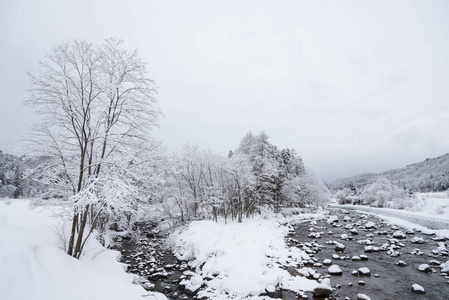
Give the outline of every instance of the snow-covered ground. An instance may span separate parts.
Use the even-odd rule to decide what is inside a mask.
[[[409,210],[416,213],[426,216],[449,220],[449,192],[441,192],[437,193],[417,193],[413,196],[416,200],[413,206]]]
[[[184,283],[193,290],[202,285],[206,285],[205,289],[199,292],[199,296],[206,296],[212,299],[238,299],[250,295],[256,296],[267,291],[273,291],[279,287],[296,292],[305,291],[312,291],[318,285],[317,281],[311,280],[298,276],[293,276],[281,266],[291,266],[296,268],[301,261],[309,259],[308,255],[297,248],[290,248],[286,245],[285,238],[289,230],[288,225],[281,225],[280,220],[285,222],[285,219],[273,218],[268,219],[256,218],[254,219],[246,219],[241,223],[229,222],[225,225],[222,219],[217,223],[210,221],[197,221],[190,223],[188,227],[179,230],[171,235],[171,244],[178,258],[190,261],[190,266],[196,269],[195,274],[191,274],[191,279],[187,277]]]
[[[146,292],[140,285],[133,284],[133,276],[124,272],[124,265],[119,263],[117,259],[119,252],[105,249],[95,239],[91,239],[86,246],[85,254],[78,260],[67,255],[61,248],[61,239],[58,233],[61,220],[48,210],[29,208],[30,200],[22,200],[0,199],[0,299],[17,300],[79,300],[166,299],[164,295]]]

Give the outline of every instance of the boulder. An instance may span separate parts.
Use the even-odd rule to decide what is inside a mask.
[[[318,286],[314,289],[313,293],[315,297],[320,297],[325,298],[329,297],[332,293],[333,292],[331,287],[329,285],[325,284],[318,284]]]

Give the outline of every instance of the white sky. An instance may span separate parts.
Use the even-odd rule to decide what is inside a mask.
[[[148,64],[150,76],[159,86],[158,103],[165,115],[154,134],[171,150],[179,150],[187,141],[223,154],[235,148],[245,133],[265,131],[279,148],[296,148],[307,165],[324,181],[364,172],[378,172],[449,153],[449,1],[296,1],[110,1],[34,1],[0,0],[0,149],[8,153],[15,153],[17,135],[32,124],[33,113],[22,106],[28,84],[27,71],[36,72],[38,63],[56,44],[78,38],[97,43],[107,37],[115,36],[124,39],[128,49],[137,48]]]

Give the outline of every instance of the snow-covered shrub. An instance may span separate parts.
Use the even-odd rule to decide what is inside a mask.
[[[366,186],[361,193],[361,197],[363,204],[378,207],[392,207],[400,209],[405,209],[408,205],[408,196],[404,190],[393,184],[385,177],[378,177],[376,182]]]
[[[348,188],[343,188],[342,190],[338,190],[335,195],[336,200],[337,198],[338,204],[344,205],[345,204],[359,204],[361,201],[360,196],[354,194],[353,190],[352,190]]]

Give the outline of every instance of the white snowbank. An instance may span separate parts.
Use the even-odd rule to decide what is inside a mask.
[[[124,272],[123,265],[116,260],[120,252],[105,249],[95,239],[91,239],[86,246],[85,255],[79,260],[72,258],[59,248],[60,242],[58,236],[55,231],[60,221],[53,213],[47,210],[29,208],[30,200],[15,200],[5,199],[0,201],[0,235],[1,239],[0,248],[0,299],[17,300],[61,300],[85,300],[142,299],[142,296],[154,296],[145,299],[166,299],[164,295],[146,292],[141,286],[132,284],[133,276]]]
[[[416,200],[414,206],[409,209],[410,211],[415,212],[421,214],[425,216],[430,216],[448,220],[449,218],[449,196],[448,192],[440,192],[438,193],[419,193],[413,194]]]
[[[288,271],[280,268],[278,264],[296,266],[304,259],[309,259],[308,255],[297,248],[290,250],[283,239],[288,232],[287,226],[281,226],[278,221],[261,219],[245,219],[242,223],[230,222],[226,225],[222,221],[218,223],[211,221],[197,221],[190,223],[188,227],[172,234],[170,243],[179,259],[190,260],[190,265],[196,268],[196,273],[204,278],[209,277],[210,281],[206,281],[207,288],[199,294],[215,298],[242,297],[246,295],[257,295],[274,286],[280,286],[295,291],[311,291],[318,285],[316,281],[290,275]]]

